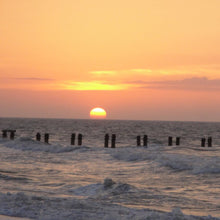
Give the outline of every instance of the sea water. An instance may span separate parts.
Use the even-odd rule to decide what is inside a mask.
[[[136,121],[102,120],[37,119],[22,119],[0,118],[0,129],[16,129],[15,140],[0,137],[0,215],[23,217],[32,219],[120,219],[220,219],[220,123],[188,122]],[[111,142],[108,148],[104,148],[104,137],[107,132],[110,136],[110,143],[112,134],[116,134],[116,148],[111,148]],[[137,135],[148,135],[148,147],[136,146],[136,139]],[[212,136],[213,147],[201,147],[201,138]],[[83,136],[82,146],[77,146],[77,136],[80,132]],[[76,133],[76,145],[70,145],[71,133]],[[44,133],[49,133],[49,144],[44,143],[43,139]],[[173,146],[168,146],[168,136],[172,136],[174,140]],[[42,141],[36,141],[36,132],[41,132]],[[175,145],[175,137],[181,137],[180,146]]]

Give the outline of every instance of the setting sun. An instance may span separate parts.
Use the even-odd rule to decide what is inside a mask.
[[[90,118],[93,119],[105,119],[106,117],[106,112],[103,108],[97,107],[95,108],[93,108],[90,112]]]

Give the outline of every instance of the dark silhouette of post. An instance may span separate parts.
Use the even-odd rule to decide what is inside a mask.
[[[137,136],[137,146],[140,146],[141,144],[141,136]]]
[[[107,148],[108,148],[109,140],[109,134],[105,134],[104,143],[104,147]]]
[[[170,135],[168,138],[168,146],[172,146],[173,144],[173,139]]]
[[[7,138],[7,130],[2,130],[2,138]]]
[[[208,147],[212,147],[212,137],[208,137]]]
[[[176,145],[179,146],[180,144],[180,137],[176,137]]]
[[[206,138],[202,138],[201,141],[201,147],[205,147]]]
[[[146,135],[144,135],[143,140],[143,146],[147,147],[148,143],[148,136]]]
[[[41,140],[41,134],[38,132],[36,135],[36,140],[39,141]]]
[[[82,144],[82,134],[78,134],[78,145],[81,146]]]
[[[13,140],[14,140],[16,130],[9,130],[10,134],[10,139]]]
[[[115,148],[116,138],[116,134],[112,134],[111,144],[111,148]]]
[[[45,143],[49,143],[49,134],[47,133],[45,133],[44,137],[44,141]]]
[[[71,135],[71,145],[75,145],[75,139],[76,135],[77,134],[73,133]]]

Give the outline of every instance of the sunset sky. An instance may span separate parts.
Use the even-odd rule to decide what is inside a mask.
[[[110,0],[7,0],[0,0],[0,117],[84,118],[89,118],[89,111],[95,107],[103,107],[106,111],[109,119],[168,120],[207,121],[220,121],[220,0]]]

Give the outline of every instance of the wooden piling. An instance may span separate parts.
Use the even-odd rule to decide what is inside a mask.
[[[36,135],[36,141],[40,141],[41,139],[41,134],[38,132]]]
[[[2,138],[7,138],[7,130],[2,130]]]
[[[206,138],[202,138],[201,141],[201,147],[205,147]]]
[[[143,146],[147,147],[148,143],[148,136],[146,135],[144,135],[143,140]]]
[[[180,137],[176,137],[176,146],[179,146],[180,144]]]
[[[109,134],[105,134],[104,143],[104,147],[107,148],[108,148],[109,140]]]
[[[75,139],[76,135],[77,134],[73,133],[71,135],[71,145],[75,145]]]
[[[173,144],[173,139],[170,135],[168,138],[168,146],[172,146]]]
[[[208,147],[212,147],[212,137],[208,137]]]
[[[10,134],[10,139],[13,140],[14,140],[16,130],[9,130]]]
[[[137,146],[140,146],[141,144],[141,136],[137,136]]]
[[[78,134],[78,145],[81,146],[82,144],[82,134]]]
[[[111,148],[115,148],[116,136],[116,134],[112,134],[111,144]]]
[[[45,143],[49,143],[49,134],[47,133],[45,133],[44,137],[44,141]]]

